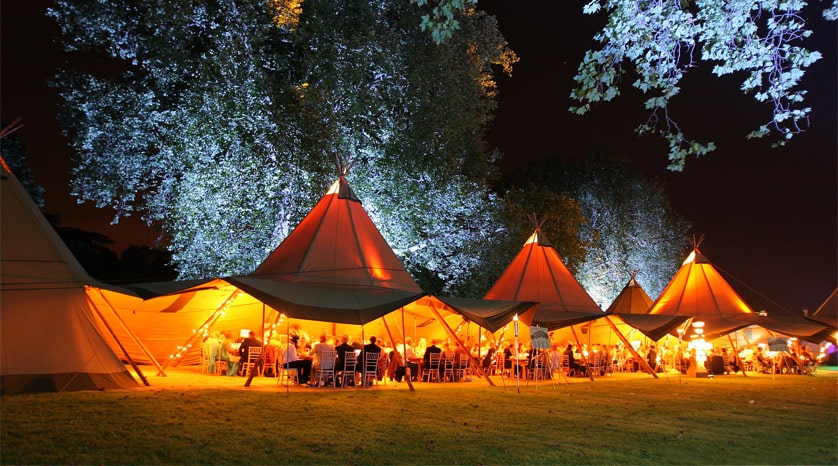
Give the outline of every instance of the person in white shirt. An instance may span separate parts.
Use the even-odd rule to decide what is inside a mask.
[[[283,361],[283,366],[286,368],[293,368],[298,369],[299,375],[299,384],[307,384],[311,374],[312,360],[304,359],[299,358],[296,345],[299,340],[299,336],[293,335],[291,340],[281,347],[279,356]]]

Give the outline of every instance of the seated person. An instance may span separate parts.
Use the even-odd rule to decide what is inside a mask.
[[[295,335],[291,337],[291,341],[287,342],[281,349],[280,357],[283,361],[283,367],[288,368],[294,368],[298,370],[299,376],[298,382],[302,385],[307,383],[310,378],[312,364],[311,360],[299,358],[296,347],[299,337]]]
[[[578,363],[574,356],[574,352],[572,344],[568,344],[562,355],[567,356],[568,360],[568,375],[572,376],[576,374],[585,375],[586,373],[586,367],[582,364]]]
[[[248,359],[251,347],[255,347],[262,348],[262,342],[255,338],[255,333],[252,331],[250,331],[247,338],[242,341],[239,349],[239,353],[241,357],[240,362],[240,368],[243,367],[244,363],[248,362]],[[260,360],[256,365],[257,370],[261,367],[262,361]]]

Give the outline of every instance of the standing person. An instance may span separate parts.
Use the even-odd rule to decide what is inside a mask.
[[[657,352],[656,348],[654,344],[650,344],[646,357],[649,367],[656,373],[658,369]]]
[[[299,336],[293,335],[289,341],[281,348],[281,356],[284,362],[283,366],[286,368],[292,368],[297,369],[299,374],[298,381],[300,385],[307,384],[311,374],[311,368],[312,364],[311,360],[305,359],[301,359],[298,355],[296,344],[299,340]]]

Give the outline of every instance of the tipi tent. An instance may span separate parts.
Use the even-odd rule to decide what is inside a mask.
[[[138,386],[136,382],[105,341],[94,323],[95,317],[86,297],[85,285],[103,286],[89,277],[36,207],[18,181],[3,161],[0,171],[0,272],[0,392],[7,394],[32,392],[119,389]]]
[[[284,332],[284,325],[307,326],[311,335],[356,333],[359,326],[369,325],[388,314],[403,309],[408,316],[402,329],[401,318],[388,320],[395,340],[424,331],[428,321],[438,319],[437,313],[445,319],[458,320],[463,315],[488,321],[533,307],[533,303],[446,299],[445,301],[426,295],[407,272],[366,213],[344,177],[340,177],[303,220],[254,272],[248,275],[198,281],[140,284],[128,287],[146,300],[100,293],[94,298],[97,305],[114,311],[142,340],[154,359],[161,361],[196,361],[199,340],[206,336],[210,328],[237,331],[244,329]],[[382,336],[383,325],[365,332]],[[137,358],[142,359],[138,348],[132,348]]]
[[[823,331],[824,326],[812,321],[778,311],[771,315],[757,314],[742,299],[704,255],[696,247],[688,256],[665,289],[649,310],[650,315],[667,315],[690,316],[693,322],[699,321],[704,322],[703,330],[706,339],[713,339],[752,325],[756,325],[789,336],[807,339]]]

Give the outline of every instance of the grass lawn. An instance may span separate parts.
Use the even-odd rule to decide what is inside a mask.
[[[620,374],[595,380],[573,379],[570,384],[522,385],[520,394],[513,379],[492,388],[483,380],[457,384],[416,383],[414,393],[403,383],[364,389],[279,388],[272,379],[255,380],[252,388],[242,388],[242,379],[195,375],[190,383],[150,376],[152,387],[118,391],[3,396],[0,400],[0,461],[6,464],[585,464],[838,464],[838,372],[819,371],[816,376],[731,375],[709,379],[690,379],[673,375],[656,380],[645,374]]]

